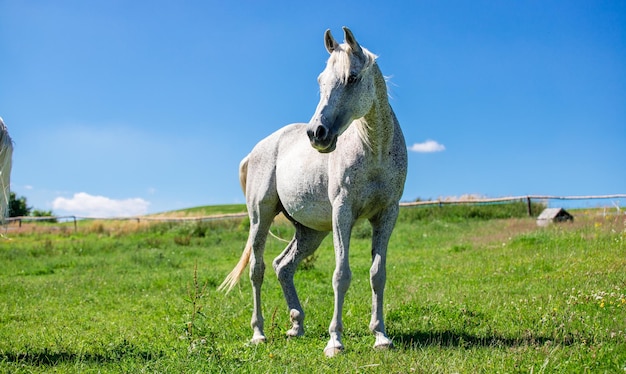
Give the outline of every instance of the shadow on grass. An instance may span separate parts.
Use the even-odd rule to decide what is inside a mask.
[[[163,356],[162,352],[157,353],[133,351],[134,352],[110,352],[106,354],[92,353],[80,353],[51,351],[44,349],[43,351],[35,352],[8,352],[0,353],[0,363],[16,363],[33,366],[52,366],[67,363],[76,363],[99,364],[118,362],[123,359],[128,358],[135,360],[149,361]]]
[[[568,338],[554,340],[556,339],[541,336],[519,337],[506,337],[494,335],[490,336],[476,336],[469,334],[450,331],[412,331],[414,332],[392,334],[394,345],[399,348],[409,349],[417,347],[435,346],[448,347],[461,347],[465,348],[476,347],[514,347],[532,345],[543,345],[548,342],[552,342],[564,345],[568,345],[572,344],[572,339]]]

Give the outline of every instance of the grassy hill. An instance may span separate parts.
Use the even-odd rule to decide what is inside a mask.
[[[246,208],[245,204],[231,204],[229,205],[212,205],[195,207],[183,209],[167,212],[159,213],[152,216],[205,216],[226,214],[246,212]]]

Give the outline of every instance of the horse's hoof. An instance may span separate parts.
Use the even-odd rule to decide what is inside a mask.
[[[338,355],[343,352],[344,348],[342,347],[328,347],[324,349],[324,353],[327,358],[332,358]]]
[[[384,350],[393,349],[394,347],[392,342],[391,341],[388,343],[377,343],[374,345],[374,349],[380,350]]]
[[[381,334],[376,336],[376,340],[374,346],[375,349],[384,350],[393,348],[393,341],[383,334]]]
[[[287,338],[292,338],[299,337],[304,335],[304,333],[303,329],[293,328],[286,332]]]
[[[250,344],[252,345],[256,345],[261,344],[266,342],[266,337],[261,335],[262,336],[255,336],[250,340]]]

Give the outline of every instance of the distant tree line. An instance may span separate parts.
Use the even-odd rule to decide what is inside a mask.
[[[26,197],[17,197],[14,192],[10,192],[9,205],[9,217],[31,216],[38,217],[47,217],[52,216],[52,211],[38,210],[28,206]]]

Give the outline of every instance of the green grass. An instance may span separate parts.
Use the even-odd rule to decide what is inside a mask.
[[[245,278],[231,294],[218,293],[216,287],[237,262],[247,236],[246,221],[137,224],[126,230],[103,223],[71,229],[26,230],[24,234],[10,234],[11,240],[0,240],[0,372],[473,372],[623,372],[626,367],[626,229],[624,216],[599,217],[593,212],[574,212],[577,221],[541,229],[522,213],[470,212],[443,207],[429,215],[417,208],[403,209],[390,245],[385,306],[387,329],[397,348],[389,351],[375,351],[368,327],[371,296],[369,285],[369,230],[366,223],[356,224],[351,248],[352,284],[347,296],[344,314],[346,352],[331,360],[322,356],[332,311],[332,290],[330,280],[335,262],[330,237],[325,240],[315,258],[295,278],[307,316],[305,337],[287,341],[288,315],[280,287],[269,265],[263,289],[263,301],[268,343],[250,347],[251,286]],[[267,265],[282,249],[284,244],[269,238],[266,253]],[[289,237],[290,227],[280,224],[273,229]]]
[[[430,220],[462,221],[469,219],[475,220],[477,219],[481,220],[500,219],[526,216],[528,207],[526,201],[517,201],[515,202],[509,202],[485,204],[474,203],[458,204],[429,205],[423,206],[409,207],[402,209],[402,215],[401,220],[415,222],[415,221]],[[545,207],[544,203],[535,202],[531,202],[531,211],[534,217],[538,216]]]
[[[189,215],[199,215],[197,216],[206,215],[210,215],[225,214],[246,212],[246,208],[245,204],[234,204],[230,205],[223,205],[203,206],[185,209],[174,211],[170,213],[185,213]]]

